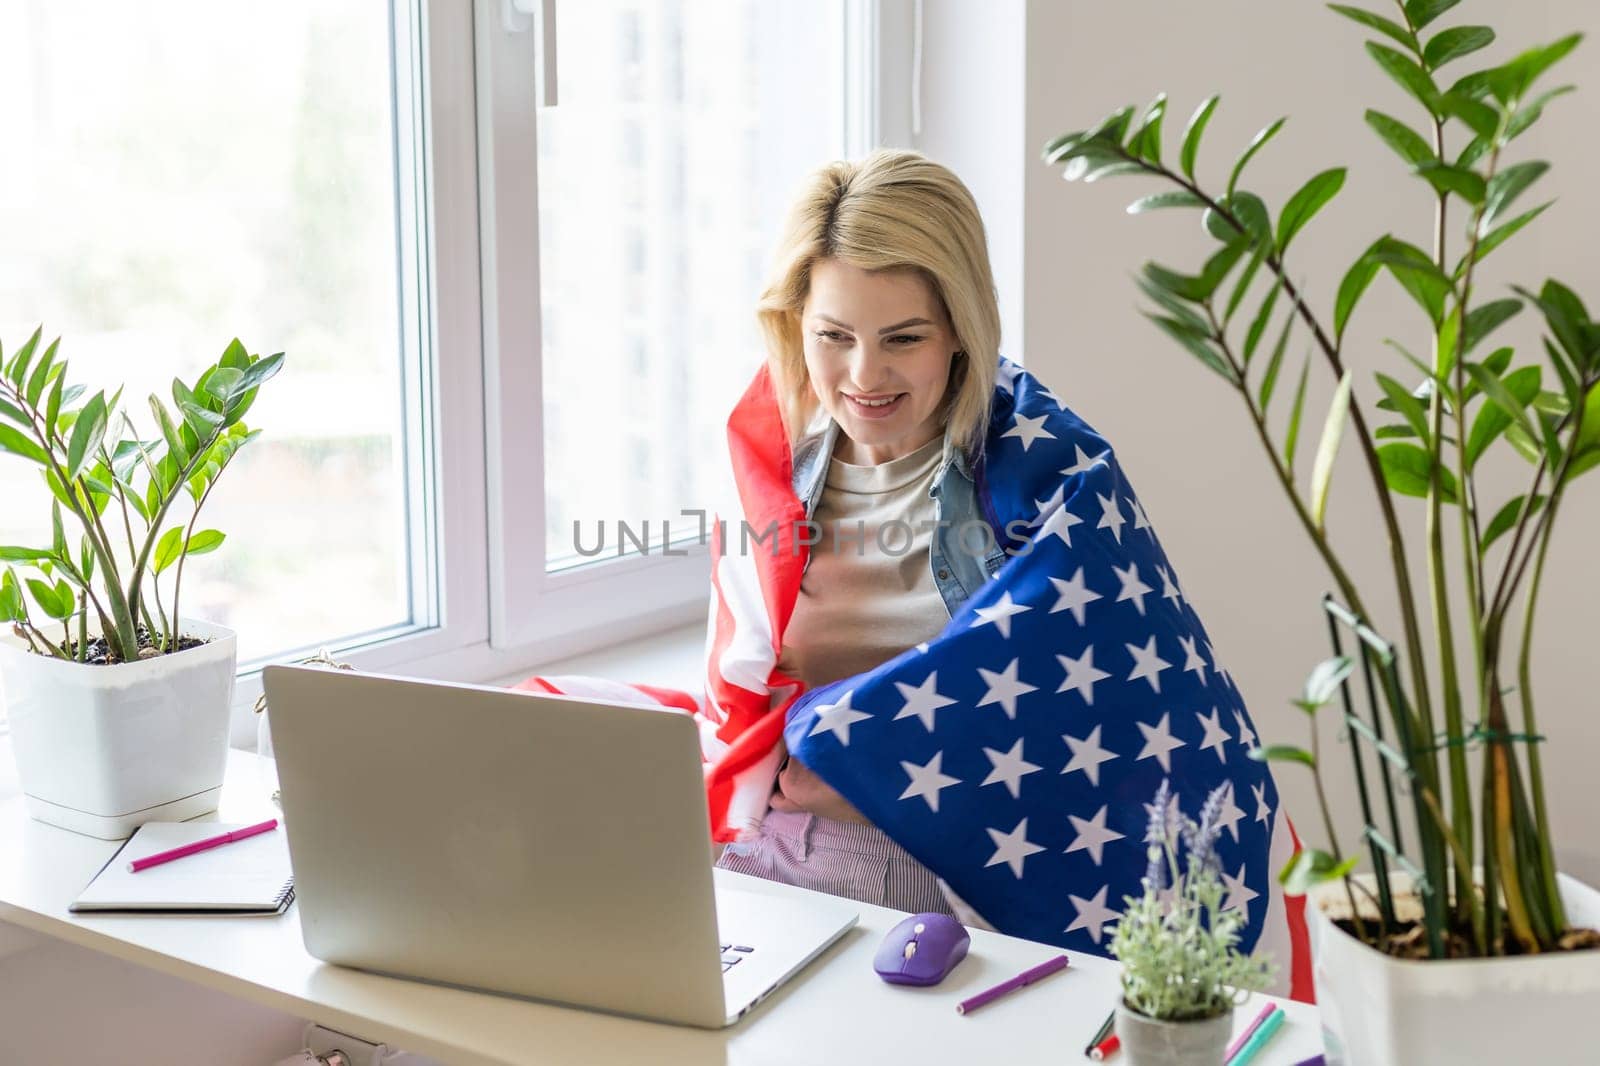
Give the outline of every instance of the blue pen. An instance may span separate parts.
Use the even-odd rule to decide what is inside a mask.
[[[1245,1066],[1270,1039],[1282,1025],[1285,1012],[1279,1009],[1266,1019],[1256,1032],[1225,1066]]]

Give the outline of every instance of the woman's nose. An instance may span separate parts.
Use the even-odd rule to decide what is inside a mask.
[[[858,391],[864,393],[873,393],[885,382],[887,368],[884,358],[870,343],[858,343],[851,355],[850,372],[852,382]]]

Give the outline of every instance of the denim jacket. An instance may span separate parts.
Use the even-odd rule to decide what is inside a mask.
[[[971,464],[964,449],[945,434],[942,458],[928,490],[935,503],[936,524],[931,537],[929,568],[950,616],[985,583],[993,577],[1007,559],[1005,535],[982,500],[982,462]],[[821,495],[839,431],[838,423],[829,417],[825,426],[813,428],[793,449],[792,484],[797,497],[804,504],[807,521],[811,519]],[[979,547],[972,533],[978,522],[986,532]]]

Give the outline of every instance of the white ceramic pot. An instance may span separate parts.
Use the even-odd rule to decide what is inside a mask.
[[[1128,1066],[1221,1066],[1232,1028],[1232,1012],[1201,1020],[1177,1022],[1156,1020],[1134,1011],[1119,1003],[1115,1013],[1115,1029]]]
[[[1344,899],[1341,886],[1321,885],[1307,907],[1317,995],[1328,1063],[1358,1066],[1458,1066],[1462,1063],[1537,1063],[1541,1066],[1590,1066],[1600,1060],[1593,1033],[1593,1012],[1600,1003],[1600,949],[1494,959],[1420,961],[1397,959],[1370,948],[1327,919],[1320,903]],[[1571,925],[1600,928],[1600,891],[1560,874],[1559,885]],[[1409,885],[1398,876],[1393,882],[1398,893]]]
[[[32,653],[21,640],[9,634],[0,638],[0,699],[9,721],[20,784],[33,818],[103,839],[121,839],[145,822],[186,820],[216,809],[226,762],[229,720],[236,666],[236,636],[229,628],[185,619],[180,631],[209,643],[170,655],[110,666],[82,665]]]

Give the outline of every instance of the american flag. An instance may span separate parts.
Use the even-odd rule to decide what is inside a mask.
[[[1010,557],[996,575],[966,602],[938,636],[863,674],[806,691],[775,668],[804,567],[805,545],[793,543],[805,511],[790,485],[790,451],[766,372],[760,373],[729,419],[729,444],[736,498],[717,517],[741,516],[756,530],[776,521],[781,543],[740,552],[736,529],[713,526],[713,583],[705,694],[566,677],[531,679],[525,686],[552,691],[667,703],[695,714],[700,721],[714,836],[728,841],[750,834],[764,815],[783,748],[809,766],[1001,932],[1103,955],[1125,896],[1138,896],[1146,867],[1145,806],[1166,778],[1183,810],[1196,810],[1215,786],[1228,783],[1219,848],[1226,906],[1246,915],[1244,946],[1268,949],[1278,961],[1279,992],[1310,1000],[1312,987],[1302,899],[1285,899],[1275,875],[1298,846],[1266,764],[1249,758],[1258,732],[1109,444],[1030,374],[1002,358],[978,486],[983,508]],[[1002,531],[1027,529],[1028,540],[1008,540]]]

